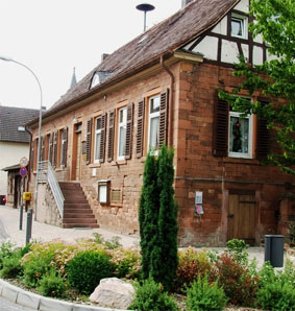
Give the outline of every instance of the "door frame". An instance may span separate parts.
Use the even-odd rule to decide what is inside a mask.
[[[258,199],[257,194],[255,190],[243,190],[235,189],[231,190],[231,189],[227,191],[226,217],[227,221],[226,232],[226,241],[227,241],[233,238],[242,239],[244,238],[242,237],[238,237],[232,236],[232,234],[234,235],[235,228],[234,227],[230,228],[231,225],[235,226],[234,225],[231,221],[230,214],[230,196],[233,195],[249,195],[253,196],[255,201],[253,201],[255,210],[254,211],[254,215],[253,232],[253,236],[246,239],[244,240],[248,243],[254,243],[258,242],[256,240],[257,230],[259,222],[259,217]],[[250,200],[249,203],[251,203]]]
[[[76,170],[78,154],[78,148],[77,150],[78,144],[78,139],[79,133],[81,136],[82,130],[82,122],[78,122],[73,125],[73,134],[72,153],[72,157],[71,168],[70,179],[72,180],[76,180],[77,175],[76,174]],[[81,155],[79,156],[81,157]],[[81,160],[81,158],[79,159]],[[82,149],[82,146],[81,147]]]

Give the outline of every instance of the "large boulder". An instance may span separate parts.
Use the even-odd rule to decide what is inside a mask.
[[[90,301],[97,304],[102,307],[114,308],[119,309],[127,309],[133,300],[135,296],[135,290],[133,286],[129,283],[123,281],[117,278],[106,278],[101,280],[99,284],[94,291],[90,296]]]

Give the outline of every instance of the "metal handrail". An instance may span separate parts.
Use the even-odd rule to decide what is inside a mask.
[[[64,211],[64,200],[65,200],[59,184],[52,167],[50,162],[48,161],[41,161],[39,165],[40,169],[40,173],[42,172],[44,174],[39,174],[41,175],[39,176],[45,177],[46,172],[47,174],[47,181],[53,194],[57,207],[61,216],[62,217],[63,217]],[[43,179],[42,177],[43,181],[45,178]]]

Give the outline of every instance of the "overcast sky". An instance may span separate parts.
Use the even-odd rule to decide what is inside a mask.
[[[77,80],[81,79],[100,62],[102,53],[110,53],[143,32],[143,13],[135,9],[136,5],[143,3],[149,3],[157,7],[154,11],[147,13],[147,27],[149,28],[171,15],[181,8],[181,0],[148,0],[144,1],[132,0],[0,0],[0,55],[11,58],[23,63],[33,70],[39,79],[43,89],[43,104],[48,108],[62,96],[69,88],[74,67],[75,67]],[[0,104],[5,106],[26,107],[40,109],[40,92],[32,74],[24,68],[11,62],[4,62],[0,60]]]

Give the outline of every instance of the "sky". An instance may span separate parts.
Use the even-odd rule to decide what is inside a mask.
[[[178,11],[181,7],[181,0],[59,0],[0,0],[0,56],[10,58],[24,64],[34,72],[41,85],[43,106],[49,108],[69,89],[74,66],[78,81],[99,64],[103,53],[111,53],[143,32],[144,13],[135,9],[138,4],[149,3],[155,6],[155,10],[147,13],[147,29]],[[0,60],[0,105],[6,106],[21,107],[39,109],[41,102],[38,84],[34,77],[28,70],[17,64]]]

